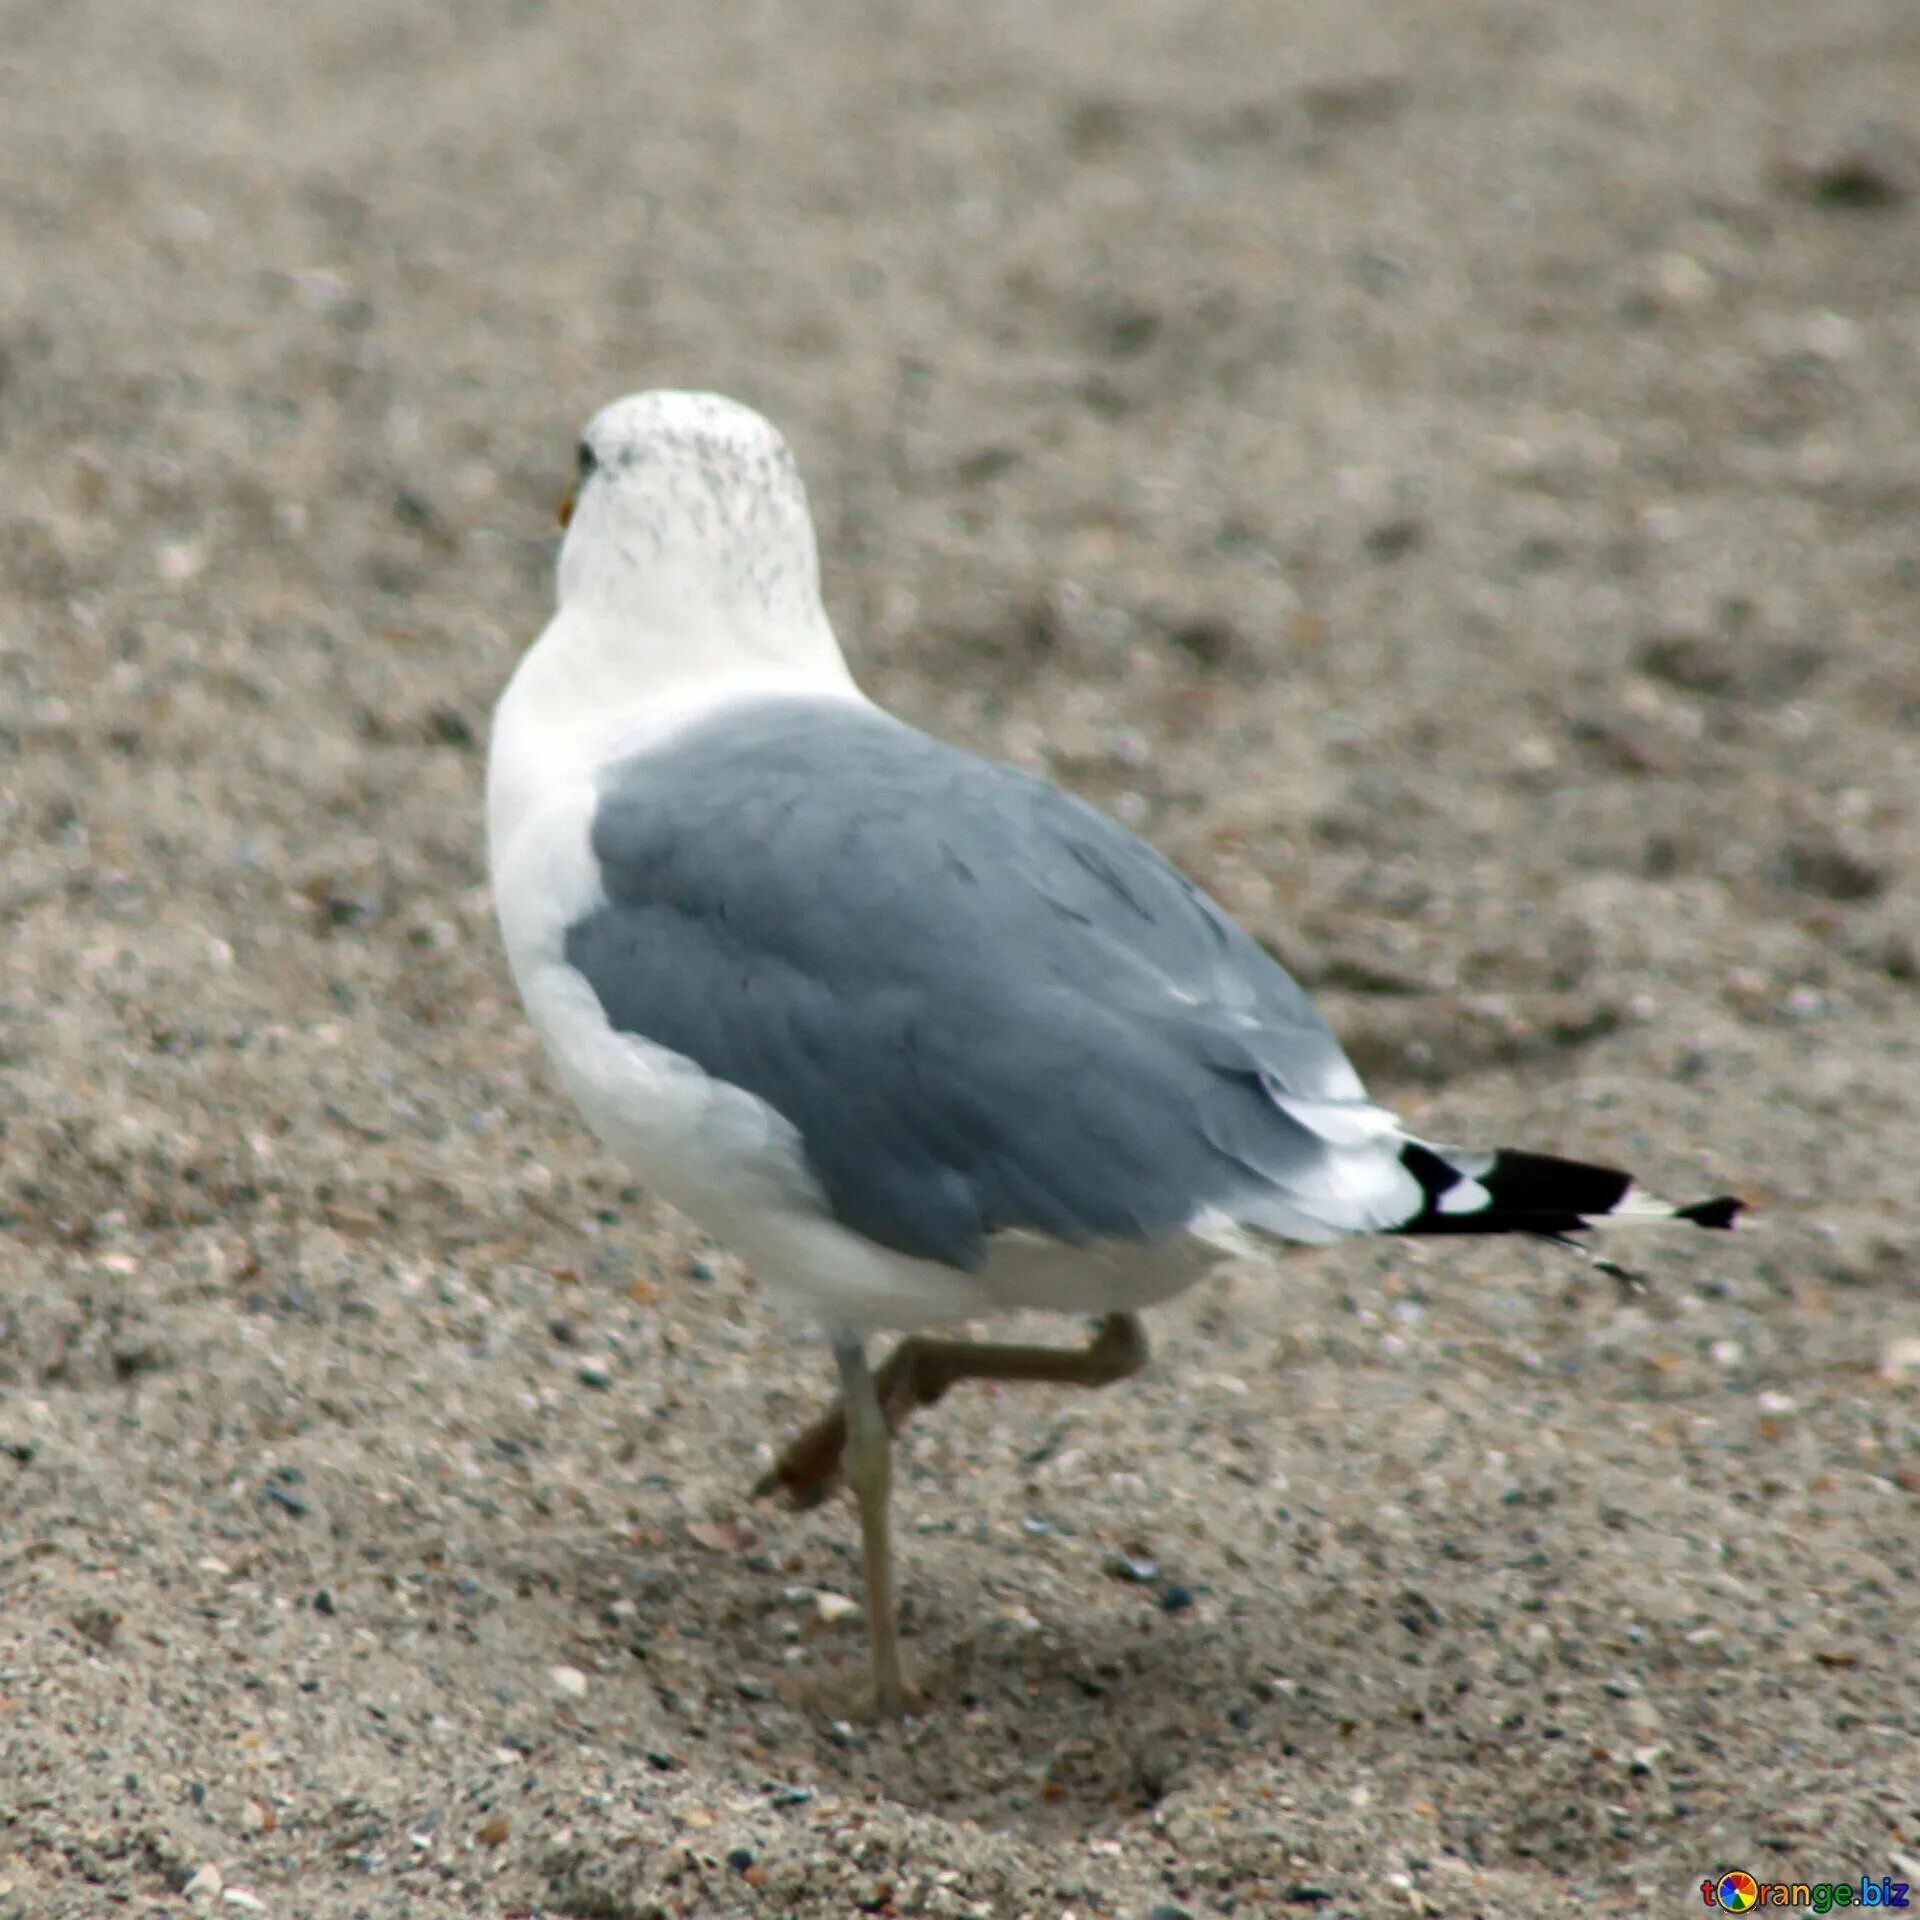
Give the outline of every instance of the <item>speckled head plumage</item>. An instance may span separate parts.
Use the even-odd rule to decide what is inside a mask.
[[[751,638],[754,628],[824,627],[814,531],[803,482],[787,442],[769,422],[750,408],[716,394],[662,390],[631,394],[604,407],[588,425],[579,444],[580,476],[559,565],[560,605],[584,602],[615,616],[655,625],[708,621]]]

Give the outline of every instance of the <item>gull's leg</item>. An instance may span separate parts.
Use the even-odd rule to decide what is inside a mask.
[[[1145,1330],[1137,1314],[1115,1314],[1106,1318],[1094,1340],[1082,1350],[910,1337],[903,1339],[869,1383],[888,1432],[897,1432],[914,1411],[936,1404],[954,1384],[967,1379],[1063,1384],[1095,1390],[1126,1378],[1144,1366],[1149,1352]],[[796,1510],[816,1506],[837,1486],[850,1444],[850,1396],[794,1439],[754,1487],[756,1498],[780,1491]]]
[[[876,1710],[883,1717],[897,1719],[905,1715],[906,1691],[900,1660],[889,1510],[891,1432],[860,1340],[838,1335],[832,1344],[841,1379],[845,1419],[844,1474],[858,1501],[867,1596],[867,1615]]]

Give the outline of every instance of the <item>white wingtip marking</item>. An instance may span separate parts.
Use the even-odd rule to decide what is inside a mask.
[[[1489,1190],[1477,1180],[1464,1176],[1440,1197],[1436,1210],[1445,1215],[1460,1215],[1484,1210],[1493,1204]]]
[[[1585,1216],[1593,1226],[1649,1224],[1670,1221],[1676,1217],[1677,1210],[1674,1204],[1647,1193],[1636,1185],[1630,1185],[1619,1201],[1605,1213]]]

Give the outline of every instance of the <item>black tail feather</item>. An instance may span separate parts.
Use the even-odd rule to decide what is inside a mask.
[[[1688,1221],[1703,1228],[1720,1230],[1731,1229],[1738,1214],[1743,1210],[1745,1203],[1731,1196],[1723,1196],[1695,1203],[1673,1209],[1675,1218]]]
[[[1631,1177],[1619,1170],[1532,1152],[1504,1149],[1488,1154],[1460,1154],[1458,1166],[1446,1156],[1452,1151],[1407,1141],[1400,1160],[1422,1185],[1423,1207],[1393,1231],[1416,1235],[1471,1234],[1519,1232],[1557,1240],[1582,1232],[1616,1215],[1631,1195],[1640,1201],[1631,1215],[1637,1221],[1678,1220],[1709,1229],[1730,1229],[1744,1203],[1727,1195],[1660,1211],[1635,1195]]]

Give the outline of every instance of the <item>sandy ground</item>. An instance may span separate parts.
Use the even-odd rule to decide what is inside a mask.
[[[1198,4],[418,5],[11,5],[0,8],[0,1774],[0,1914],[1124,1916],[1698,1912],[1703,1874],[1920,1880],[1920,985],[1920,19],[1908,0]],[[1622,1157],[1669,1190],[1749,1193],[1755,1231],[1649,1247],[1644,1307],[1545,1249],[1356,1246],[1222,1277],[1156,1317],[1152,1372],[1111,1395],[961,1393],[905,1444],[899,1494],[910,1654],[933,1704],[903,1731],[857,1718],[864,1663],[850,1511],[788,1517],[745,1498],[766,1445],[816,1405],[829,1369],[726,1255],[655,1211],[575,1124],[534,1053],[492,937],[478,821],[488,707],[543,612],[574,431],[604,398],[643,384],[715,385],[784,425],[814,487],[834,612],[868,686],[918,723],[1071,782],[1187,865],[1320,990],[1377,1086],[1431,1133]]]

